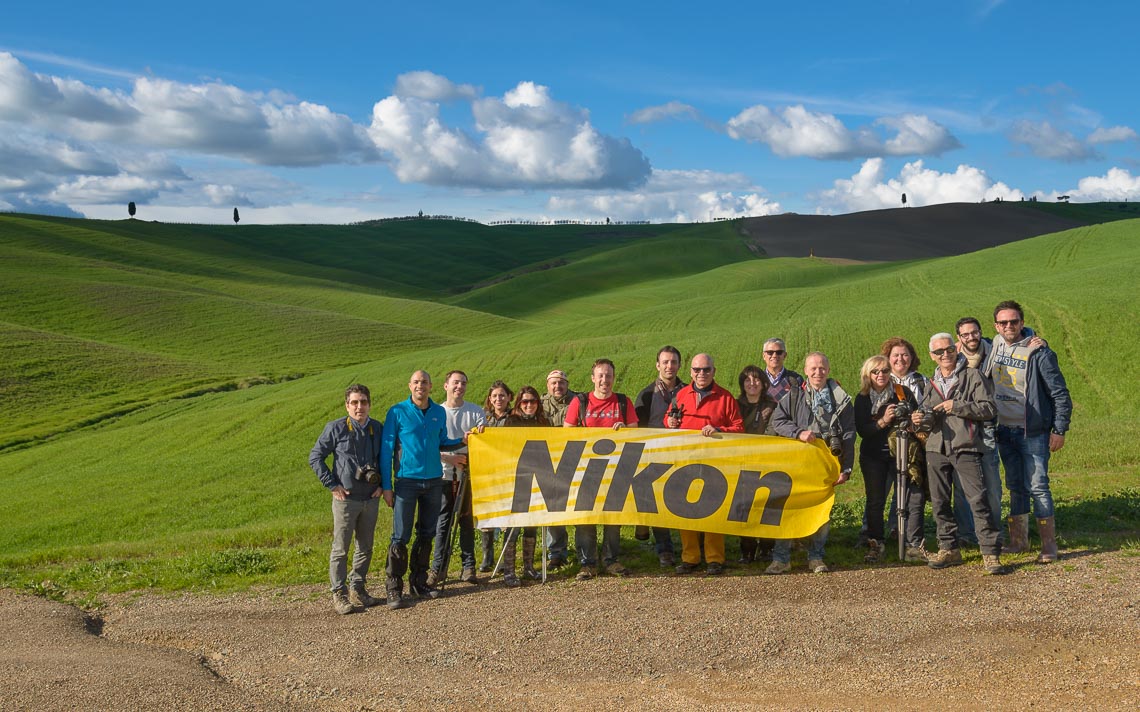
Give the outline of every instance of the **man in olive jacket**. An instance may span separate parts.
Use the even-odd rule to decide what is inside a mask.
[[[911,416],[919,431],[930,432],[926,442],[927,469],[933,513],[936,524],[939,550],[928,557],[928,567],[939,569],[962,563],[957,528],[951,501],[955,473],[970,505],[984,566],[989,574],[1005,573],[999,557],[1001,549],[999,531],[991,517],[990,506],[986,493],[982,463],[986,450],[983,440],[984,425],[996,415],[992,385],[977,369],[969,368],[966,358],[958,353],[951,335],[943,332],[932,336],[929,343],[930,354],[937,367],[918,411]]]

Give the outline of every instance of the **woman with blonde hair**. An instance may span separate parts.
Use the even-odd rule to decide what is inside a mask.
[[[859,459],[864,481],[866,500],[864,517],[868,533],[866,563],[879,563],[884,557],[884,509],[888,495],[898,475],[895,457],[892,453],[890,441],[900,422],[896,415],[900,403],[905,403],[913,413],[919,403],[912,391],[905,386],[892,382],[891,364],[885,355],[874,355],[865,360],[860,371],[861,389],[854,401],[854,411],[856,430],[861,439]],[[906,539],[908,549],[906,559],[911,559],[911,549],[922,550],[923,507],[924,497],[921,482],[913,483],[908,475],[904,496],[907,504]]]

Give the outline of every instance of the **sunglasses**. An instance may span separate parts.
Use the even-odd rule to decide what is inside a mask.
[[[695,373],[708,373],[712,371],[712,367],[692,367],[691,370]]]
[[[1013,319],[1011,320],[999,320],[995,321],[995,324],[1002,327],[1010,326],[1014,326],[1021,323],[1021,319]]]
[[[368,405],[370,402],[367,398],[362,400],[349,400],[348,403],[349,405],[354,406]]]
[[[881,375],[889,373],[890,371],[889,369],[882,368],[878,369],[873,369],[869,372],[873,375]]]
[[[933,350],[931,352],[935,357],[940,357],[946,354],[952,354],[956,353],[956,347],[952,346],[947,347]]]
[[[785,354],[787,352],[784,350],[764,350],[763,353],[769,356],[776,356]]]

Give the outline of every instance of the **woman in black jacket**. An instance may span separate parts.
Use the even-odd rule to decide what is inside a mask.
[[[905,401],[912,412],[917,408],[917,399],[908,387],[892,382],[891,365],[886,356],[876,355],[866,359],[861,369],[861,389],[854,401],[854,413],[857,432],[861,439],[859,458],[866,494],[865,517],[868,533],[868,550],[864,560],[868,563],[880,563],[884,554],[884,510],[886,499],[897,476],[896,458],[891,452],[890,439],[894,436],[897,424],[896,411],[900,402]],[[908,485],[904,491],[907,497],[907,530],[905,534],[908,547],[921,549],[922,533],[923,499],[921,484],[911,483],[908,477]],[[912,495],[917,496],[917,508],[913,504]]]
[[[769,421],[777,403],[768,394],[769,380],[764,370],[753,364],[744,368],[738,377],[740,393],[737,399],[740,412],[743,420],[746,434],[771,434],[768,429]],[[772,540],[749,537],[740,537],[740,548],[741,554],[738,563],[745,564],[753,563],[758,557],[766,561],[772,547]]]
[[[541,397],[537,390],[530,386],[524,386],[519,391],[514,408],[506,418],[505,427],[551,427],[544,413],[541,404]],[[504,583],[509,587],[518,587],[521,583],[515,572],[516,546],[519,530],[516,526],[510,529],[505,540],[502,568],[504,576]],[[540,579],[541,575],[535,568],[535,556],[537,527],[524,527],[522,531],[523,576],[535,580]]]

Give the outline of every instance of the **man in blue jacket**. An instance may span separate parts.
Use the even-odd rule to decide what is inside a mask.
[[[994,309],[996,336],[985,369],[986,375],[992,376],[998,415],[997,442],[1010,493],[1010,531],[1011,551],[1028,539],[1028,517],[1031,499],[1041,539],[1041,552],[1037,559],[1038,563],[1050,563],[1058,559],[1054,520],[1054,506],[1048,479],[1048,465],[1050,454],[1063,448],[1072,413],[1072,402],[1055,352],[1047,346],[1032,348],[1032,335],[1025,330],[1022,306],[1014,301],[1002,301]]]
[[[309,463],[321,482],[331,493],[334,524],[329,570],[334,609],[339,615],[355,612],[353,601],[364,608],[379,602],[369,595],[365,587],[373,550],[374,533],[378,517],[378,504],[381,494],[390,502],[391,492],[381,492],[378,460],[381,450],[382,424],[370,418],[370,391],[365,385],[355,384],[348,387],[345,393],[346,417],[337,418],[327,424],[310,453]],[[351,576],[347,578],[347,553],[354,535],[356,540],[356,549],[353,557]],[[333,469],[329,468],[326,462],[329,455],[333,455]],[[348,583],[352,588],[350,601]]]
[[[392,609],[404,608],[409,604],[403,597],[403,576],[410,566],[409,588],[412,594],[428,598],[438,598],[440,591],[427,583],[432,546],[442,500],[443,479],[440,451],[456,449],[463,444],[464,438],[448,438],[446,411],[430,399],[431,377],[426,371],[416,370],[409,381],[410,398],[392,406],[386,415],[380,454],[381,481],[385,499],[393,509],[393,530],[387,558],[387,605]],[[411,536],[415,524],[416,539],[409,558],[407,546]],[[395,482],[393,486],[393,463],[397,466]]]

